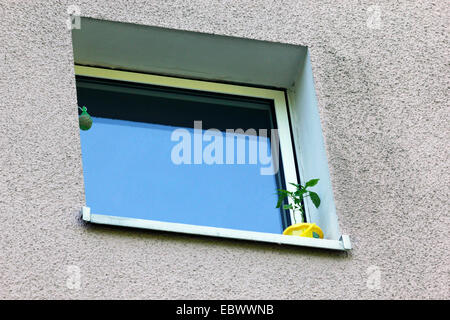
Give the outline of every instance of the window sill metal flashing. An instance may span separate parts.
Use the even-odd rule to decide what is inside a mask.
[[[83,220],[92,223],[136,228],[163,231],[226,238],[255,241],[280,244],[335,250],[346,251],[352,249],[350,239],[348,235],[342,235],[339,240],[319,239],[268,233],[240,230],[202,226],[140,219],[111,216],[101,214],[92,214],[89,207],[82,207],[81,212]]]

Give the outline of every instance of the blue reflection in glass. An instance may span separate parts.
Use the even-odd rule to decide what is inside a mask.
[[[164,125],[93,117],[93,127],[88,131],[80,131],[87,206],[91,207],[91,213],[142,219],[273,233],[282,233],[281,210],[274,208],[277,201],[276,191],[277,187],[276,175],[260,175],[260,168],[268,165],[254,164],[208,164],[174,164],[171,159],[172,148],[179,142],[171,141],[171,134],[177,127]],[[241,136],[236,139],[247,139],[246,151],[248,151],[248,139],[257,139],[257,136]],[[192,134],[191,144],[194,148],[194,128],[183,128]],[[226,154],[224,138],[224,163]],[[210,143],[203,141],[203,148]],[[237,155],[235,142],[235,161]]]

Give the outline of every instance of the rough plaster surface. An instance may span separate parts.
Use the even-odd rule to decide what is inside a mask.
[[[49,2],[0,0],[0,298],[271,298],[280,299],[331,298],[449,298],[449,199],[448,61],[448,4],[444,1],[222,1],[58,1]],[[67,5],[78,4],[83,16],[165,27],[305,45],[309,46],[341,231],[352,236],[354,249],[348,254],[300,248],[89,225],[80,221],[78,209],[84,204],[84,197],[70,31],[65,28]],[[81,287],[77,291],[66,286],[69,265],[79,266],[81,273]],[[381,272],[380,290],[372,287],[367,271],[375,265]],[[375,19],[379,8],[381,21]]]

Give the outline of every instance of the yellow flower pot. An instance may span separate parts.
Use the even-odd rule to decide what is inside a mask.
[[[323,239],[323,233],[319,226],[318,226],[314,223],[299,223],[292,225],[287,228],[283,231],[283,235],[291,235],[305,237],[315,238],[319,238]]]

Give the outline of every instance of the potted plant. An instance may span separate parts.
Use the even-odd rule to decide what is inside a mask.
[[[303,186],[299,184],[289,183],[297,188],[295,191],[289,191],[282,189],[278,189],[278,196],[277,208],[283,207],[286,210],[293,210],[294,224],[290,226],[283,231],[283,235],[293,235],[305,237],[319,238],[323,238],[323,233],[319,226],[314,223],[305,223],[305,216],[303,199],[306,197],[310,198],[316,208],[320,207],[320,198],[318,194],[308,189],[314,186],[318,183],[319,179],[311,179]],[[297,224],[296,217],[296,213],[299,212],[301,217],[301,222]],[[287,205],[284,200],[287,198],[291,200]]]

